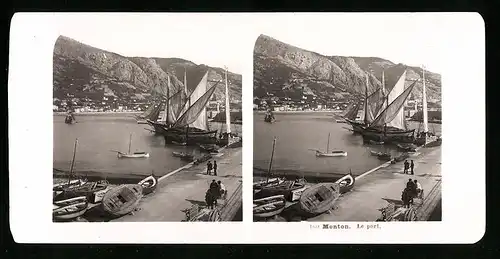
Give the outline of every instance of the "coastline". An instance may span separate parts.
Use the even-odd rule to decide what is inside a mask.
[[[94,115],[116,115],[120,114],[127,115],[137,114],[141,114],[144,112],[137,112],[139,111],[133,112],[135,111],[132,111],[128,112],[83,112],[75,113],[73,114],[77,116]],[[53,112],[53,116],[62,116],[67,114],[67,112]]]
[[[313,110],[309,111],[273,111],[274,114],[293,114],[298,113],[296,114],[305,113],[341,113],[345,111],[341,110],[322,110],[316,111]],[[268,111],[254,110],[254,113],[260,114],[264,114]]]

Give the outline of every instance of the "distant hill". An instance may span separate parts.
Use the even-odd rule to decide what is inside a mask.
[[[183,88],[184,70],[186,68],[188,89],[193,90],[207,69],[209,69],[208,81],[210,86],[221,79],[221,83],[214,94],[214,99],[223,100],[225,94],[224,83],[224,69],[202,65],[198,65],[190,61],[176,58],[125,57],[115,53],[84,44],[64,36],[60,36],[55,43],[53,59],[53,93],[55,98],[64,99],[70,96],[85,98],[92,100],[101,100],[105,96],[114,96],[121,99],[131,98],[141,100],[149,98],[153,90],[167,85],[167,75],[171,76],[171,94]],[[228,79],[231,100],[241,100],[242,75],[228,72]]]
[[[333,98],[338,99],[364,95],[366,75],[370,76],[368,90],[370,94],[381,86],[382,76],[382,70],[385,69],[385,86],[387,90],[391,90],[398,78],[406,68],[407,74],[406,86],[422,76],[422,69],[415,67],[407,66],[403,64],[396,64],[388,60],[376,57],[358,57],[328,56],[299,48],[264,35],[260,35],[256,42],[254,49],[254,96],[263,97],[272,92],[273,96],[296,97],[304,93],[327,99]],[[429,98],[438,98],[441,94],[441,75],[426,70],[426,91]],[[410,95],[414,98],[421,98],[422,92],[422,86],[419,81]]]

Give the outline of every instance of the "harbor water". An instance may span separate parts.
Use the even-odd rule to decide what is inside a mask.
[[[74,167],[74,171],[87,171],[111,174],[148,175],[154,172],[156,176],[161,176],[188,163],[177,157],[172,156],[173,151],[192,153],[198,155],[202,153],[195,147],[165,145],[164,138],[146,130],[151,128],[146,124],[138,124],[132,114],[110,114],[82,115],[76,114],[77,123],[70,125],[64,123],[65,115],[53,115],[53,168],[68,171],[71,164],[75,139],[78,138],[78,142]],[[130,135],[132,133],[131,152],[150,152],[150,158],[126,159],[119,159],[113,150],[128,152]],[[217,123],[210,123],[210,130],[225,130],[225,124]],[[231,130],[236,133],[241,134],[241,125],[231,125]]]
[[[272,167],[272,173],[280,175],[285,175],[289,174],[306,176],[332,175],[332,177],[344,175],[352,171],[353,175],[359,175],[385,162],[380,160],[375,156],[371,155],[370,151],[383,152],[389,152],[394,155],[401,153],[393,146],[364,144],[361,135],[355,135],[350,131],[351,125],[336,122],[332,112],[314,112],[280,113],[274,114],[276,121],[272,124],[264,122],[264,114],[254,112],[254,172],[264,172],[268,170],[272,149],[273,138],[276,137],[276,144]],[[329,151],[340,150],[348,152],[346,157],[316,157],[315,152],[309,149],[316,149],[324,152],[327,147],[327,141],[329,132],[330,136]],[[429,130],[440,136],[441,125],[429,124]],[[408,127],[418,130],[421,125],[417,122],[408,122]]]

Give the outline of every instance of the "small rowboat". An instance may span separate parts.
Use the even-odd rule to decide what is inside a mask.
[[[347,152],[343,151],[332,151],[327,153],[319,151],[316,151],[316,156],[319,157],[339,157],[343,156],[343,157],[347,156]]]
[[[53,185],[53,191],[61,191],[65,189],[75,187],[80,186],[86,183],[88,181],[80,179],[75,179],[77,180],[71,180],[69,183],[67,182],[56,184]]]
[[[260,218],[264,218],[271,217],[277,215],[283,211],[285,207],[286,201],[284,196],[282,195],[278,195],[274,196],[268,197],[262,199],[254,200],[253,203],[253,213],[254,217]]]
[[[149,158],[149,153],[145,152],[141,152],[127,153],[117,152],[117,157],[120,158]]]
[[[210,153],[218,153],[219,151],[219,146],[218,146],[214,144],[199,144],[198,146],[203,150]]]
[[[388,161],[390,161],[392,159],[392,155],[388,153],[380,153],[382,154],[378,154],[377,156],[379,160]]]
[[[73,219],[78,217],[84,214],[88,208],[88,202],[86,197],[77,197],[69,199],[55,202],[54,201],[53,210],[53,219],[59,221],[64,221]]]
[[[305,190],[302,194],[299,200],[300,208],[306,213],[314,215],[323,213],[327,211],[333,207],[336,201],[340,195],[340,190],[339,184],[335,183],[319,183]]]
[[[408,152],[415,152],[417,151],[417,147],[413,144],[396,144],[396,145],[400,150]]]
[[[347,121],[343,119],[338,120],[340,119],[336,120],[336,123],[347,123]]]
[[[292,181],[288,180],[281,183],[273,185],[269,185],[262,187],[260,192],[255,195],[255,198],[261,198],[271,196],[282,195],[286,198],[284,199],[291,201],[293,197],[293,193],[291,192],[297,191],[305,187],[305,182]]]
[[[263,180],[258,182],[253,183],[253,188],[256,189],[260,189],[266,186],[271,186],[279,184],[284,182],[286,180],[283,178],[271,178],[267,180]]]
[[[101,200],[103,192],[107,192],[109,184],[106,180],[102,180],[97,182],[88,182],[80,186],[69,188],[64,189],[60,194],[54,197],[54,200],[58,201],[78,197],[85,196],[89,202],[93,203],[97,203]]]
[[[372,150],[370,151],[371,155],[376,156],[382,155],[384,153],[380,152],[373,151]]]
[[[379,141],[369,140],[369,143],[375,145],[382,145],[385,143],[383,141]]]
[[[353,177],[351,173],[350,173],[346,175],[337,180],[335,183],[339,184],[339,190],[340,194],[343,194],[349,191],[353,188],[355,182],[355,178]]]
[[[102,201],[102,207],[104,211],[113,217],[119,217],[127,214],[133,211],[137,206],[143,195],[142,185],[136,184],[125,184],[127,185],[122,185],[108,191],[105,195]]]
[[[182,158],[181,159],[190,161],[194,160],[194,156],[190,154],[188,154],[184,152],[178,152],[174,151],[173,153],[172,151],[173,156],[178,157]]]
[[[184,142],[171,141],[172,144],[182,146],[186,146],[187,144],[188,143]]]
[[[154,175],[150,175],[139,182],[138,184],[142,186],[142,194],[145,195],[152,193],[156,188],[158,183],[158,182],[155,176]]]

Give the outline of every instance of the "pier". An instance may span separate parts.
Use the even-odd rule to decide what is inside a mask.
[[[413,160],[415,165],[414,168],[414,175],[403,174],[403,162],[392,164],[388,162],[382,165],[356,177],[356,182],[353,189],[339,198],[334,209],[327,213],[311,218],[306,221],[376,221],[381,215],[380,209],[387,207],[390,203],[398,205],[402,205],[401,195],[408,179],[417,180],[421,185],[424,190],[424,195],[423,200],[415,198],[413,207],[416,207],[416,220],[420,221],[424,221],[428,220],[441,200],[441,147],[434,147],[432,148],[423,148],[419,149],[417,154],[408,158],[408,161]]]
[[[194,206],[205,207],[205,194],[212,180],[221,181],[224,185],[228,192],[226,201],[219,199],[217,207],[220,212],[222,221],[233,221],[241,209],[242,203],[242,147],[238,148],[229,148],[221,149],[221,155],[215,155],[210,161],[217,161],[218,167],[217,172],[218,176],[206,175],[206,163],[196,165],[190,163],[159,178],[158,186],[156,190],[153,194],[144,197],[139,204],[138,209],[131,214],[119,218],[111,221],[120,222],[153,222],[164,221],[179,222],[186,219],[186,211],[188,211]]]

